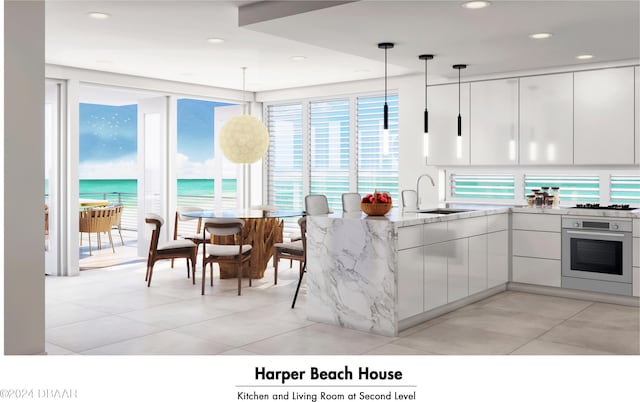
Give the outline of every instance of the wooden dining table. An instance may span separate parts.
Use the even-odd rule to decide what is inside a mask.
[[[303,216],[305,212],[296,210],[271,210],[247,209],[245,210],[199,211],[182,213],[185,216],[204,219],[213,218],[239,218],[245,221],[242,236],[243,244],[251,244],[251,279],[257,279],[263,278],[269,261],[273,257],[274,245],[283,241],[283,218]],[[237,269],[234,264],[220,263],[220,279],[237,278]],[[232,244],[233,240],[228,236],[212,239],[218,244]],[[243,277],[249,277],[249,270],[243,268]]]

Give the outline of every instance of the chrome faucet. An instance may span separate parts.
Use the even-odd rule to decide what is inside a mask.
[[[432,177],[428,174],[423,174],[418,177],[416,185],[416,191],[418,198],[418,204],[417,206],[419,210],[421,203],[420,183],[421,179],[424,177],[428,177],[431,182],[432,186],[435,187],[435,183]]]

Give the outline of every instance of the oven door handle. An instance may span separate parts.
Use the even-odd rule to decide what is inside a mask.
[[[576,231],[568,230],[565,232],[569,234],[584,235],[594,235],[612,237],[623,237],[626,235],[622,233],[597,232],[587,231]]]

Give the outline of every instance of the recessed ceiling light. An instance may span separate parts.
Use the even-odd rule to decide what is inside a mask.
[[[366,69],[357,69],[353,71],[356,73],[366,73],[371,71],[367,69]]]
[[[94,19],[108,19],[111,15],[106,13],[100,12],[90,12],[89,11],[88,16]]]
[[[587,60],[593,58],[594,56],[590,54],[584,54],[576,56],[577,59],[582,60]]]
[[[484,8],[490,5],[490,1],[469,1],[467,2],[462,4],[462,7],[470,9],[479,9]]]
[[[293,56],[292,55],[291,60],[296,61],[302,61],[307,59],[307,57],[305,56]]]
[[[551,37],[552,35],[552,34],[547,32],[544,32],[540,33],[536,33],[529,35],[530,38],[537,39],[546,39]]]
[[[213,44],[217,44],[225,42],[223,38],[213,37],[212,38],[208,38],[207,41],[208,42]]]

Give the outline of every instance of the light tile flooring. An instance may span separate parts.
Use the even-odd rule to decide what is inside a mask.
[[[171,270],[167,262],[159,262],[155,267],[152,285],[148,289],[144,281],[145,263],[139,262],[85,271],[75,277],[46,277],[46,349],[48,354],[131,355],[209,355],[214,354],[313,355],[405,355],[438,354],[474,355],[525,354],[561,355],[614,354],[640,354],[640,313],[639,308],[507,291],[404,331],[397,337],[384,337],[307,321],[305,314],[305,289],[303,285],[295,310],[290,307],[298,275],[296,262],[293,269],[281,269],[278,286],[273,286],[273,269],[268,269],[264,278],[253,282],[253,287],[249,288],[247,279],[243,281],[242,296],[236,296],[236,280],[220,280],[215,267],[214,287],[206,286],[206,296],[200,296],[200,272],[197,272],[195,287],[187,277],[183,260]]]

